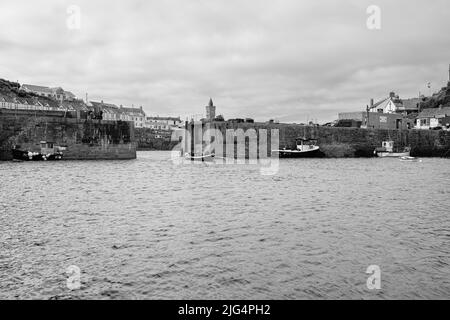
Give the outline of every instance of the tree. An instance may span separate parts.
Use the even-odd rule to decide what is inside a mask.
[[[213,120],[219,122],[224,122],[225,120],[223,116],[224,115],[219,115]]]

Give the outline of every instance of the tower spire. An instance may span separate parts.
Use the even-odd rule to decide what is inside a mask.
[[[212,99],[211,97],[208,106],[206,106],[206,119],[209,121],[214,121],[215,117],[216,108],[213,103]]]

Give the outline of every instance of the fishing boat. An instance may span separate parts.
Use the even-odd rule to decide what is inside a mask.
[[[51,161],[62,160],[65,147],[55,146],[52,142],[40,141],[40,152],[33,151],[29,150],[22,150],[20,146],[13,146],[12,152],[13,160],[18,161]]]
[[[406,147],[402,149],[394,149],[394,141],[383,141],[382,143],[382,147],[380,148],[375,149],[374,154],[379,157],[383,158],[390,157],[398,158],[403,157],[410,157],[410,148]]]
[[[279,158],[297,158],[316,157],[320,156],[320,148],[317,144],[317,140],[312,139],[298,138],[296,141],[296,149],[290,149],[284,148],[280,150],[273,150],[272,153],[279,156]]]

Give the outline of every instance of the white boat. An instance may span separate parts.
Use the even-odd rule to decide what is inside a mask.
[[[296,149],[286,149],[286,148],[279,150],[273,150],[272,153],[277,154],[281,158],[297,158],[316,157],[320,156],[320,147],[316,145],[316,140],[300,138],[296,140]]]
[[[387,157],[393,157],[397,158],[404,157],[410,157],[410,148],[406,147],[402,150],[394,150],[394,141],[384,141],[382,142],[382,146],[381,148],[377,148],[374,152],[376,156],[384,158]]]

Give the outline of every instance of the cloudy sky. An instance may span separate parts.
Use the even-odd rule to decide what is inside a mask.
[[[0,0],[0,78],[33,84],[61,86],[83,99],[88,91],[90,100],[102,100],[117,104],[143,106],[147,114],[183,116],[205,113],[204,107],[211,96],[224,117],[250,117],[263,121],[273,118],[285,122],[304,122],[308,119],[317,119],[322,123],[337,118],[337,112],[362,110],[371,98],[382,99],[392,90],[402,97],[416,97],[420,91],[428,94],[427,83],[431,81],[434,91],[446,84],[450,59],[450,4],[448,0],[307,0],[141,0],[122,1]],[[369,16],[366,11],[371,4],[381,8],[381,30],[369,30],[366,23]],[[81,8],[81,29],[69,29],[67,23],[71,16],[66,11],[71,4]]]

